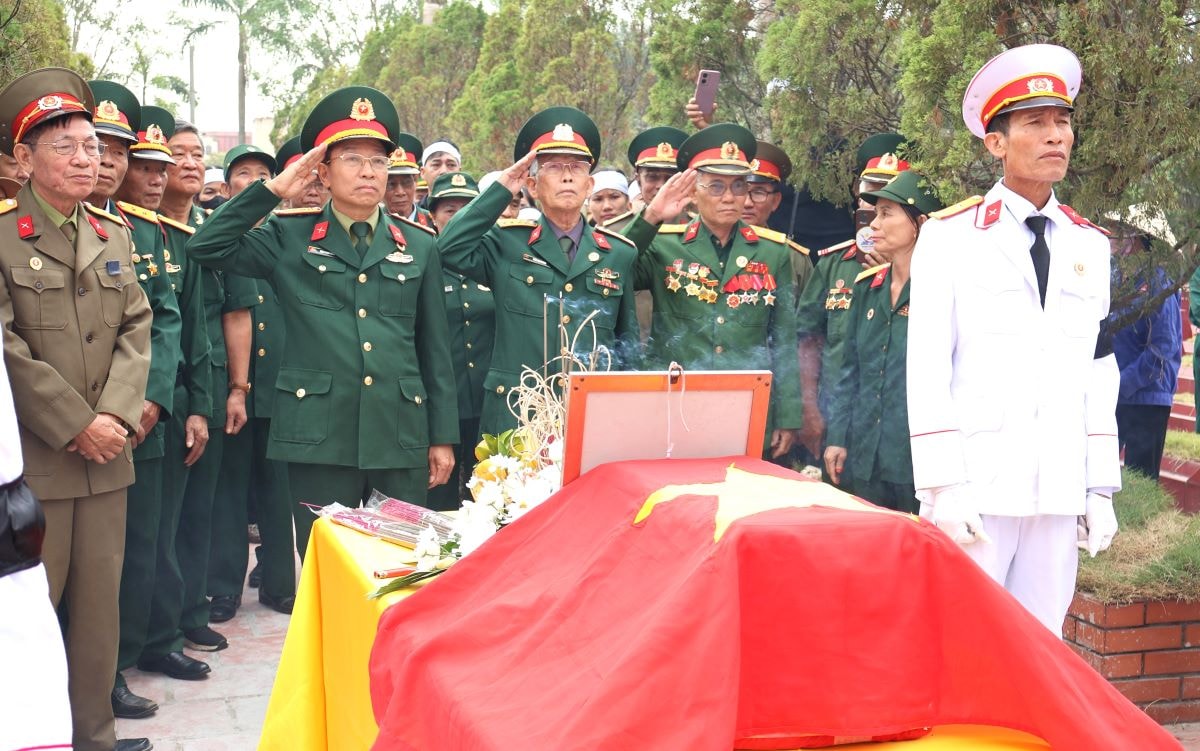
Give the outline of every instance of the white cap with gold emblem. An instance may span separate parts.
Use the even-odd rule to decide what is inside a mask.
[[[1018,110],[1050,106],[1072,109],[1081,81],[1081,66],[1075,54],[1064,47],[1048,44],[1032,44],[1010,49],[991,59],[975,75],[966,90],[963,101],[963,119],[969,130],[980,139],[986,134],[988,125],[997,115]]]

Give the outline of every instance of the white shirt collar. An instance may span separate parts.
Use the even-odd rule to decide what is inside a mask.
[[[992,190],[996,197],[1001,199],[1006,210],[1022,225],[1029,216],[1039,214],[1047,217],[1051,222],[1064,223],[1068,221],[1064,214],[1058,209],[1059,203],[1053,191],[1044,207],[1039,210],[1026,198],[1008,188],[1001,179]]]

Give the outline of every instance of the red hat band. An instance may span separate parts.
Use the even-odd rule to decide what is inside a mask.
[[[96,108],[94,114],[95,121],[114,126],[132,134],[133,132],[126,115],[118,107],[114,102],[106,100],[99,103]]]
[[[565,148],[578,150],[590,157],[592,154],[584,138],[573,130],[569,125],[559,124],[551,132],[543,134],[533,142],[531,150],[537,152],[552,149],[560,149]]]
[[[985,127],[1003,108],[1020,101],[1037,97],[1050,97],[1060,99],[1068,105],[1073,103],[1064,80],[1056,74],[1048,73],[1035,73],[1020,77],[1004,85],[990,97],[981,111],[981,121]]]
[[[720,164],[727,165],[733,163],[740,163],[744,165],[748,163],[745,152],[731,142],[726,142],[722,146],[698,152],[689,163],[689,168],[696,168],[714,164]]]
[[[18,142],[33,127],[49,115],[62,112],[78,112],[90,114],[85,106],[71,94],[58,92],[45,95],[25,106],[17,115],[14,121],[13,141]]]
[[[778,165],[768,161],[756,158],[750,162],[751,171],[756,175],[778,181],[782,182],[782,174]]]

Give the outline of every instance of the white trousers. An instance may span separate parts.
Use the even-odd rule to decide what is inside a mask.
[[[984,529],[992,543],[977,542],[964,546],[963,550],[994,580],[1000,584],[1032,614],[1058,637],[1062,638],[1062,626],[1074,594],[1078,561],[1077,534],[1077,517],[1073,515],[1038,515],[1019,517],[981,515]]]
[[[0,681],[0,751],[21,751],[25,749],[72,749],[72,717],[68,694],[68,676],[65,652],[59,624],[49,597],[47,576],[44,566],[40,564],[35,567],[0,577],[0,670],[4,677]]]

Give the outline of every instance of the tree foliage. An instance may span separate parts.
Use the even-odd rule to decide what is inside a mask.
[[[30,70],[48,66],[64,66],[76,70],[86,78],[93,74],[93,65],[87,55],[74,52],[61,5],[53,0],[2,0],[0,4],[0,87]]]

